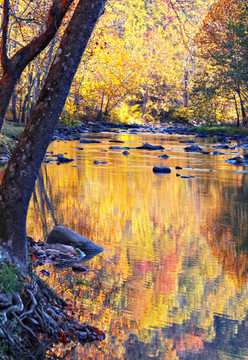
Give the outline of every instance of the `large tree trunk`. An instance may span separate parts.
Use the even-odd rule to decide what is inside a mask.
[[[50,8],[47,20],[46,21],[40,34],[31,41],[27,45],[20,49],[9,59],[7,55],[8,23],[9,25],[9,0],[4,0],[2,28],[1,49],[1,63],[3,70],[3,74],[0,80],[0,132],[1,132],[5,117],[13,91],[24,69],[36,56],[40,54],[42,50],[46,48],[46,47],[55,35],[67,11],[74,0],[54,0]]]
[[[45,83],[35,106],[33,110],[29,121],[17,146],[9,162],[4,175],[0,189],[0,244],[3,249],[7,251],[13,259],[24,267],[27,263],[26,218],[28,206],[39,170],[65,102],[75,73],[80,62],[81,58],[91,34],[98,19],[103,12],[106,0],[80,0],[70,22],[64,34],[59,48],[52,64]]]

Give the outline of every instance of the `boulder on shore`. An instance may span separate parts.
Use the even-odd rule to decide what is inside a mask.
[[[83,236],[65,227],[61,226],[55,226],[48,236],[47,243],[50,244],[58,243],[66,245],[70,245],[83,251],[86,255],[89,253],[95,252],[99,253],[103,251],[105,249]]]

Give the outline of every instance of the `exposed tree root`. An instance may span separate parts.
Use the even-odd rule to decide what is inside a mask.
[[[105,336],[104,333],[98,329],[89,325],[80,323],[66,313],[66,308],[67,304],[60,298],[39,278],[34,275],[30,274],[30,276],[20,276],[17,281],[21,282],[21,291],[16,291],[10,295],[10,303],[7,307],[0,303],[0,359],[43,359],[48,349],[52,344],[61,342],[68,343],[71,341],[79,342],[83,344],[87,342],[104,340]],[[4,287],[0,293],[5,294]]]

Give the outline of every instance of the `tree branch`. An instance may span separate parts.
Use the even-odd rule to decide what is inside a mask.
[[[46,47],[53,38],[61,24],[64,17],[70,6],[74,0],[54,0],[50,8],[47,20],[41,30],[40,34],[32,40],[25,46],[16,52],[11,59],[14,66],[17,71],[21,73],[26,66]]]
[[[7,40],[8,34],[9,14],[9,0],[4,0],[3,11],[2,30],[1,52],[1,62],[3,69],[7,71],[9,68],[10,64],[10,60],[7,55]]]

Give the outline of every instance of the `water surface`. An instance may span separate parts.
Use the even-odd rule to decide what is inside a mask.
[[[83,137],[98,139],[101,144],[81,144],[77,141],[53,142],[48,150],[55,154],[64,153],[75,159],[74,163],[57,165],[56,161],[42,166],[43,177],[30,204],[28,220],[28,234],[37,239],[43,239],[56,223],[67,227],[85,236],[105,248],[105,251],[85,264],[89,271],[85,274],[75,274],[70,269],[55,269],[50,267],[51,275],[47,280],[65,300],[72,304],[75,315],[80,321],[96,326],[105,332],[106,340],[97,344],[78,345],[74,348],[60,346],[55,349],[61,359],[189,359],[248,359],[248,288],[247,284],[248,216],[248,181],[246,169],[226,163],[226,159],[237,155],[239,148],[234,150],[220,150],[225,154],[217,156],[183,152],[186,145],[179,141],[193,138],[149,133],[134,134],[126,132],[113,133],[88,134]],[[163,145],[165,150],[151,151],[131,149],[128,156],[123,155],[121,150],[110,150],[110,146],[139,146],[146,142]],[[159,176],[152,172],[153,165],[165,165],[172,169],[171,174]],[[214,152],[212,140],[194,139],[206,151]],[[157,157],[165,153],[170,156],[167,160]],[[111,139],[121,140],[125,143],[110,143]],[[95,165],[94,160],[108,163]],[[183,178],[175,174],[194,177]],[[41,202],[38,194],[43,194]],[[183,169],[174,169],[177,165]]]

